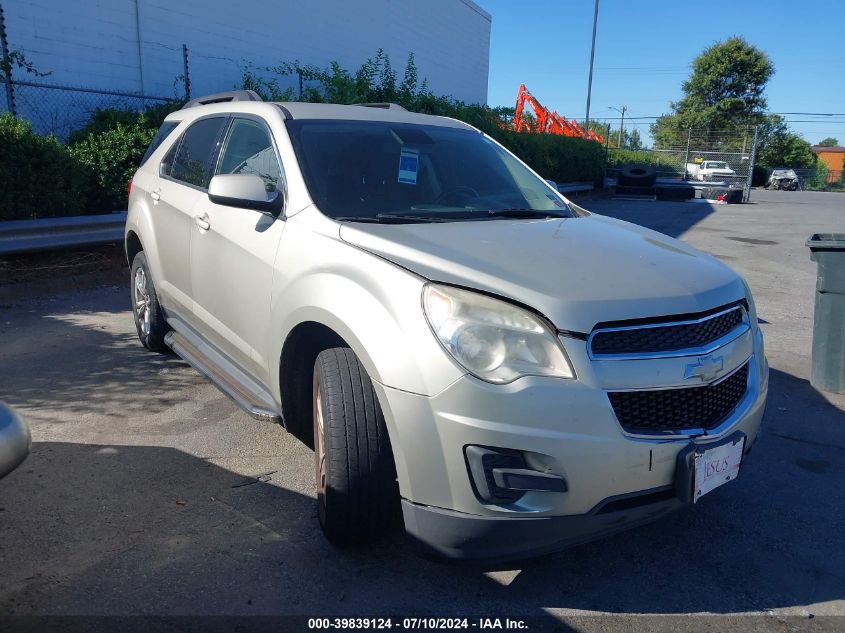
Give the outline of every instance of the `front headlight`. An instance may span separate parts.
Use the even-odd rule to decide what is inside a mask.
[[[483,380],[495,383],[506,383],[528,375],[574,378],[574,372],[554,331],[532,313],[509,303],[480,294],[448,286],[426,284],[423,293],[423,304],[426,317],[439,342],[470,373]]]
[[[745,290],[746,300],[748,307],[749,320],[753,328],[758,326],[758,320],[755,303],[749,286],[746,280],[741,277],[742,282]]]

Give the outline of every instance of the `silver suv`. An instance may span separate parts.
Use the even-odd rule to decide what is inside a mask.
[[[428,553],[442,557],[496,561],[537,555],[655,520],[733,479],[757,436],[767,393],[768,369],[752,297],[740,276],[712,257],[655,231],[587,212],[572,203],[497,142],[462,121],[411,113],[391,104],[341,105],[261,102],[253,93],[236,92],[201,99],[168,116],[132,181],[125,244],[131,270],[133,304],[138,336],[150,350],[172,349],[253,416],[277,421],[314,449],[319,521],[329,540],[345,545],[371,540],[387,529],[400,504],[406,532]]]

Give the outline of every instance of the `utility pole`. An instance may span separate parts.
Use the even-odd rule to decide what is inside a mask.
[[[620,113],[621,117],[620,128],[618,134],[618,141],[617,145],[620,149],[622,147],[623,135],[624,121],[624,117],[628,107],[624,104],[621,108],[607,107]]]
[[[591,93],[595,47],[595,43],[597,26],[597,20],[599,5],[599,0],[595,0],[591,50],[589,72],[585,122],[584,127],[585,130],[589,130]]]

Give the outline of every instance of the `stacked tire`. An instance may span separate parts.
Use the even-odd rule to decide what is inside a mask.
[[[653,166],[633,165],[626,165],[620,172],[617,179],[617,184],[616,191],[617,195],[627,195],[650,196],[655,194],[656,171]]]
[[[644,165],[626,165],[619,174],[617,182],[619,186],[630,187],[654,187],[656,180],[656,169],[652,166]]]

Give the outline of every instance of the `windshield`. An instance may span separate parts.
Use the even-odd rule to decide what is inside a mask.
[[[711,161],[707,163],[706,168],[713,169],[728,169],[728,166],[726,162],[716,161]]]
[[[332,120],[296,120],[287,122],[294,149],[313,200],[323,213],[336,219],[366,221],[442,221],[488,219],[498,217],[575,217],[564,201],[528,169],[493,142],[477,131],[444,127],[383,122]]]

